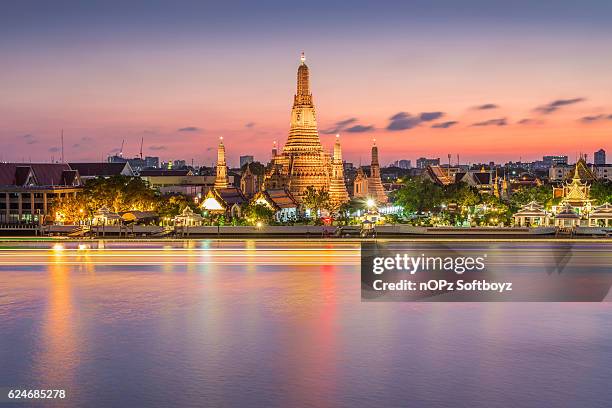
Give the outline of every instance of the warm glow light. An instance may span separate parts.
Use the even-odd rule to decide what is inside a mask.
[[[371,208],[375,206],[376,203],[374,199],[370,198],[368,198],[366,202],[367,207]]]
[[[259,230],[260,229],[263,227],[263,223],[260,221],[259,220],[256,224],[256,226]]]
[[[56,251],[63,251],[65,249],[64,245],[60,243],[57,243],[53,245],[53,250]]]
[[[214,198],[212,197],[208,197],[203,201],[202,206],[204,209],[209,210],[224,210],[223,206]]]
[[[89,248],[89,246],[85,244],[79,244],[78,246],[78,250],[85,250]]]

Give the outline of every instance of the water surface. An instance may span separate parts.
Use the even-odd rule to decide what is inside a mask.
[[[360,301],[359,246],[349,243],[188,241],[167,243],[105,242],[100,249],[96,243],[72,243],[53,247],[53,243],[19,244],[0,250],[0,388],[65,388],[70,396],[61,406],[111,407],[232,406],[322,407],[327,406],[549,407],[606,407],[612,402],[612,308],[609,303],[364,303]]]

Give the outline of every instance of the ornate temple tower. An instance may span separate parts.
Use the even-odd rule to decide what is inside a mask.
[[[336,141],[334,146],[334,150],[332,162],[332,173],[330,181],[329,195],[333,204],[340,205],[350,200],[349,197],[344,180],[343,163],[339,135],[336,135]]]
[[[380,167],[378,157],[378,149],[376,145],[376,141],[374,140],[371,153],[372,154],[370,172],[370,176],[368,182],[368,193],[370,197],[374,199],[378,203],[388,203],[388,198],[383,187],[380,175]]]
[[[227,188],[229,184],[227,171],[227,167],[225,157],[225,148],[223,144],[223,137],[220,137],[220,141],[218,147],[218,158],[216,166],[216,176],[214,186],[215,189],[222,189]]]
[[[273,158],[272,168],[276,172],[281,171],[277,176],[286,177],[285,185],[299,202],[307,187],[312,186],[319,190],[329,190],[330,184],[330,174],[331,166],[329,154],[323,150],[318,134],[315,109],[309,85],[309,70],[305,62],[304,54],[302,52],[301,61],[297,73],[297,88],[291,114],[291,124],[288,139],[281,153]],[[273,174],[269,173],[267,179]]]
[[[246,197],[250,198],[254,196],[259,190],[259,185],[258,176],[253,173],[250,168],[250,163],[248,163],[244,172],[242,175],[240,182],[240,187],[242,192]]]

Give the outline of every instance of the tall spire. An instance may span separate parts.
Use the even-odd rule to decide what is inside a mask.
[[[378,203],[384,203],[388,202],[388,197],[387,197],[382,184],[380,173],[380,168],[378,154],[378,149],[376,145],[376,139],[374,139],[372,148],[371,153],[371,159],[370,176],[368,180],[368,192],[370,197],[374,199]]]
[[[216,175],[214,187],[217,189],[227,188],[229,183],[228,181],[226,160],[225,159],[225,148],[223,142],[223,137],[220,137],[219,140],[218,151],[218,155],[216,169]]]
[[[332,176],[330,182],[329,195],[332,203],[338,206],[350,200],[349,197],[344,180],[342,156],[339,134],[336,134],[336,141],[334,145],[334,149],[332,163]]]
[[[342,163],[342,157],[340,141],[340,135],[336,133],[336,141],[334,147],[334,152],[333,157],[334,163],[338,162]]]
[[[373,145],[371,151],[371,165],[373,166],[377,166],[379,171],[378,147],[377,149],[376,143],[376,139],[373,139]]]
[[[306,153],[321,154],[323,150],[318,134],[315,109],[313,103],[309,85],[309,68],[302,59],[297,71],[297,87],[291,114],[291,124],[288,141],[283,148],[283,152],[288,153]]]
[[[305,57],[302,51],[301,58],[301,62],[297,74],[297,88],[295,97],[294,102],[294,106],[299,106],[303,105],[312,106],[312,96],[310,92],[309,83],[309,71],[308,67],[305,62]]]

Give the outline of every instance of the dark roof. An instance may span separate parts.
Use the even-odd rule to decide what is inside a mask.
[[[30,166],[18,166],[15,170],[15,185],[21,186],[25,185],[28,181],[29,177],[33,172]]]
[[[153,169],[148,170],[146,169],[140,172],[140,176],[183,176],[192,175],[192,172],[188,169],[175,170]]]
[[[67,163],[0,163],[0,185],[7,186],[23,186],[26,181],[30,171],[33,173],[36,186],[71,186],[79,183],[76,174],[68,175],[72,170]]]
[[[487,172],[485,173],[480,172],[478,173],[472,173],[474,181],[478,184],[484,185],[492,183],[491,182],[491,174]]]
[[[79,180],[80,173],[76,170],[67,170],[62,173],[62,179],[63,185],[75,185]]]
[[[290,208],[297,207],[297,202],[291,193],[285,189],[270,189],[265,191],[266,195],[272,201],[274,205],[280,208]]]
[[[236,204],[240,205],[248,201],[240,189],[233,187],[228,188],[220,189],[215,190],[216,192],[223,201],[230,206]]]
[[[461,181],[464,177],[466,173],[467,172],[459,172],[455,173],[455,183],[457,183]]]
[[[118,162],[108,163],[110,162],[95,162],[91,163],[70,163],[71,168],[78,171],[81,177],[107,177],[116,175],[120,175],[124,171],[125,167],[129,165],[127,162],[122,163]]]

